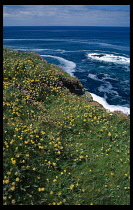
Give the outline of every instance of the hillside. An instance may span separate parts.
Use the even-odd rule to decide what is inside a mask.
[[[3,136],[4,140],[3,145],[3,168],[4,172],[3,179],[3,200],[4,205],[129,205],[130,199],[130,195],[129,191],[130,187],[129,162],[130,120],[128,116],[120,113],[109,113],[100,105],[92,100],[91,95],[87,92],[77,78],[71,76],[58,66],[48,63],[37,54],[25,52],[20,52],[4,48],[3,58],[4,56],[3,67],[4,72],[3,109],[3,128],[4,126]]]

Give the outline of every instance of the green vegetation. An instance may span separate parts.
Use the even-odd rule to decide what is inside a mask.
[[[80,89],[84,88],[76,78],[74,78],[55,65],[45,62],[39,55],[31,53],[19,52],[4,48],[4,59],[3,63],[4,69],[4,88],[3,93],[4,103],[3,126],[4,124],[3,163],[4,172],[3,179],[3,197],[4,205],[129,205],[130,200],[129,149],[129,139],[130,135],[129,131],[130,125],[129,117],[120,113],[109,113],[97,103],[88,100],[71,92],[73,87]]]

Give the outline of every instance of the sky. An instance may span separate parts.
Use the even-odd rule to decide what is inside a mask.
[[[129,27],[130,25],[130,5],[3,5],[3,25],[6,26],[114,26]]]

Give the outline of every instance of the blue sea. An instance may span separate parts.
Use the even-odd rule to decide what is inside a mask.
[[[5,26],[3,30],[3,45],[19,51],[27,51],[36,52],[42,56],[46,60],[50,63],[62,66],[64,70],[68,72],[72,76],[77,77],[87,90],[91,93],[94,100],[99,102],[106,108],[112,111],[119,110],[126,114],[130,113],[130,27],[106,27],[84,26],[9,26]]]

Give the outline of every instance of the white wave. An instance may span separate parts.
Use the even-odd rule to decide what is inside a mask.
[[[39,48],[41,49],[37,48],[39,49],[35,48],[36,49],[32,48],[34,49],[31,48],[30,50],[35,51],[46,51],[51,49],[43,49]]]
[[[129,47],[119,45],[115,45],[107,43],[97,43],[97,44],[108,47],[108,48],[112,48],[120,50],[129,50]]]
[[[74,73],[75,71],[76,65],[77,64],[72,61],[67,60],[61,57],[49,55],[42,55],[40,56],[47,57],[51,57],[57,59],[60,63],[64,70],[72,76],[74,77],[73,71]]]
[[[93,74],[89,73],[88,76],[90,78],[94,80],[100,81],[102,80],[99,80],[95,74]]]
[[[25,48],[15,48],[15,50],[20,51],[29,51],[29,49]],[[30,51],[31,51],[31,50],[30,49]]]
[[[110,94],[119,96],[117,95],[119,95],[118,92],[113,90],[112,88],[113,88],[110,82],[108,82],[102,85],[98,88],[99,92],[109,93]]]
[[[38,48],[30,48],[26,47],[28,48],[22,47],[18,48],[15,48],[15,50],[29,51],[34,52],[48,51],[54,51],[62,53],[67,52],[65,50],[59,49],[52,49],[48,48],[50,49],[44,48],[46,49]]]
[[[33,49],[31,50],[38,51],[54,51],[62,53],[67,52],[65,50],[61,49],[49,49],[51,48],[48,49],[44,48],[46,49],[41,49],[37,48],[39,49]]]
[[[39,41],[37,40],[44,41],[57,41],[54,39],[2,39],[5,41],[24,41],[28,40]]]
[[[42,39],[44,38],[34,39],[35,38],[31,39],[30,38],[28,39],[29,38],[25,39],[26,38],[22,39],[7,39],[5,38],[2,40],[7,41],[56,41],[54,42],[58,41],[61,42],[59,41],[63,42],[61,41],[65,42],[63,41],[68,42],[76,42],[70,39],[51,39],[53,38],[49,39]]]
[[[117,105],[109,105],[105,99],[101,97],[96,95],[97,94],[90,93],[92,96],[94,101],[96,101],[102,105],[103,105],[104,108],[111,111],[112,112],[116,111],[120,111],[124,113],[125,114],[130,115],[130,108]]]
[[[19,48],[14,48],[15,50],[22,51],[32,51],[30,52],[42,51],[49,50],[47,49],[37,49],[27,48],[21,47]]]
[[[117,91],[113,90],[113,87],[111,83],[110,82],[106,82],[105,79],[111,79],[113,78],[109,77],[106,73],[102,79],[98,79],[98,77],[94,74],[89,73],[88,76],[90,78],[94,80],[103,82],[104,80],[104,84],[100,85],[98,88],[98,90],[99,92],[108,93],[112,95],[114,95],[118,97],[119,95]],[[117,79],[112,79],[115,80]]]
[[[130,62],[130,58],[125,57],[123,56],[119,56],[112,54],[97,53],[89,53],[88,52],[87,57],[95,60],[107,62],[111,62],[119,64],[129,64]]]
[[[97,75],[90,73],[89,72],[88,77],[94,80],[100,81],[103,82],[103,81],[107,83],[109,82],[106,82],[106,78],[107,79],[118,81],[116,80],[118,79],[110,77],[108,74],[104,74],[103,78],[101,79],[98,78]]]

